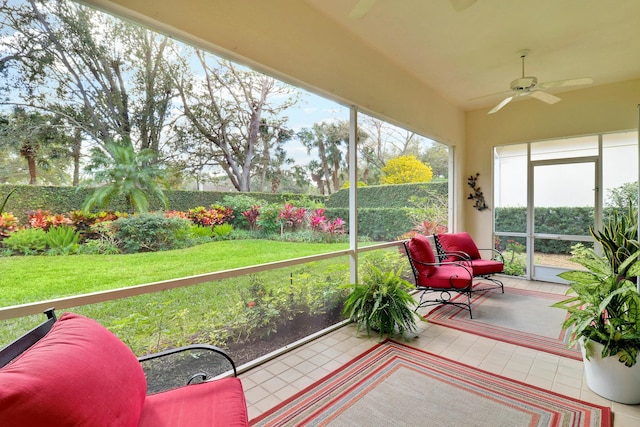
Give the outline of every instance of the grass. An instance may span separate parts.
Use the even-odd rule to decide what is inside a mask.
[[[94,255],[5,257],[0,259],[0,307],[8,306],[141,284],[259,264],[339,250],[347,248],[348,244],[302,243],[294,243],[259,240],[234,240],[213,242],[180,250],[124,255]]]
[[[94,319],[113,332],[137,354],[141,355],[191,343],[208,343],[224,347],[230,342],[251,344],[257,338],[277,332],[284,322],[291,321],[299,312],[314,316],[340,308],[349,290],[349,256],[335,258],[222,280],[58,311],[59,316],[65,311],[72,311]],[[5,306],[140,284],[335,251],[347,248],[348,244],[294,243],[259,240],[236,240],[210,243],[182,250],[126,255],[33,256],[0,258],[0,301]],[[9,342],[43,320],[43,315],[34,315],[0,322],[0,344]],[[395,247],[366,253],[362,256],[381,268],[397,270],[399,263],[408,267]]]

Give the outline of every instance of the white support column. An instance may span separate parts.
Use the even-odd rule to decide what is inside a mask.
[[[350,122],[349,139],[348,158],[349,170],[348,172],[350,185],[349,188],[349,235],[351,255],[350,266],[350,283],[354,284],[358,282],[358,253],[357,255],[358,246],[357,189],[357,144],[358,126],[357,122],[358,110],[356,106],[351,106],[350,111]]]

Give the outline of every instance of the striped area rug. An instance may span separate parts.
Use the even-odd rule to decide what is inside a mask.
[[[253,426],[428,426],[528,427],[541,426],[611,427],[611,413],[609,408],[578,400],[471,367],[394,341],[387,341],[377,345],[334,372],[249,423]]]
[[[440,305],[429,312],[425,317],[429,322],[497,340],[546,352],[578,360],[583,360],[578,348],[567,349],[569,335],[560,328],[567,315],[566,311],[551,307],[552,304],[567,298],[563,295],[515,288],[505,288],[505,294],[495,290],[475,293],[472,297],[473,320],[469,318],[468,312],[451,305]]]

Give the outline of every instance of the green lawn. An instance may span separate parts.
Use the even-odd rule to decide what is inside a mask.
[[[29,256],[0,258],[0,303],[2,307],[141,284],[288,259],[340,250],[348,248],[348,244],[295,243],[261,240],[234,240],[230,241],[213,242],[184,249],[162,252],[115,255]]]

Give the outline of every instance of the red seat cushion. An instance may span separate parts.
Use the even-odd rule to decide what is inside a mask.
[[[465,252],[473,260],[482,258],[476,245],[469,234],[466,232],[461,232],[459,233],[450,233],[438,234],[437,237],[442,247],[446,253]],[[454,256],[450,256],[447,261],[457,261],[461,258]]]
[[[145,402],[139,426],[144,427],[162,427],[187,426],[191,427],[208,426],[220,426],[231,427],[248,425],[248,418],[246,404],[243,389],[239,378],[233,377],[183,387],[148,396]]]
[[[453,265],[442,265],[437,267],[429,274],[420,274],[418,277],[418,285],[427,287],[449,289],[453,288],[460,289],[465,289],[471,287],[472,283],[472,275],[470,271],[462,267]]]
[[[473,270],[473,274],[477,276],[495,274],[503,272],[504,268],[504,264],[501,262],[493,260],[476,259],[471,261],[471,266]]]
[[[114,335],[94,320],[72,313],[64,313],[53,326],[48,334],[9,364],[0,369],[0,426],[6,427],[77,426],[108,427],[137,425],[142,409],[146,392],[146,381],[142,368],[132,351]]]
[[[426,237],[422,235],[416,235],[410,240],[408,245],[410,256],[415,261],[414,265],[419,274],[429,275],[435,268],[433,265],[425,265],[420,263],[424,263],[435,264],[435,256],[431,245]]]

